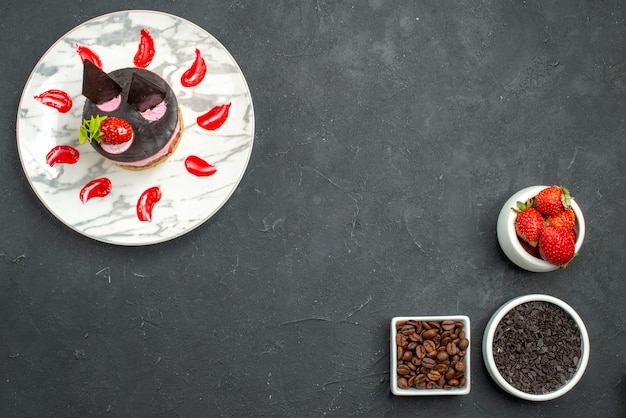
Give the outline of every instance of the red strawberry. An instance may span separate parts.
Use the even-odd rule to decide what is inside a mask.
[[[543,230],[539,239],[539,251],[541,256],[544,260],[561,268],[565,268],[575,254],[575,247],[574,242],[571,238],[569,231],[550,226],[546,226]]]
[[[573,229],[575,224],[576,218],[575,214],[571,208],[560,211],[554,215],[550,215],[546,217],[546,225],[554,226],[554,227],[562,229]]]
[[[551,186],[540,191],[535,198],[535,207],[542,215],[552,215],[570,207],[570,200],[571,198],[568,189],[558,186]]]
[[[518,238],[518,240],[520,244],[525,251],[532,256],[537,258],[541,258],[538,248],[532,246],[525,241],[520,238]]]
[[[103,143],[112,144],[112,145],[124,143],[132,139],[133,133],[132,128],[128,122],[120,118],[114,117],[108,117],[100,124],[100,130],[102,133],[101,139]]]
[[[95,141],[100,144],[103,143],[115,145],[128,142],[133,136],[132,128],[128,122],[120,118],[103,116],[96,115],[84,120],[79,131],[79,141],[82,145],[86,139],[90,142]]]
[[[518,210],[515,211],[518,212],[515,222],[515,228],[517,236],[528,243],[531,247],[536,247],[541,233],[545,225],[544,219],[538,211],[532,207],[532,200],[530,200],[525,203],[521,202],[517,202]]]

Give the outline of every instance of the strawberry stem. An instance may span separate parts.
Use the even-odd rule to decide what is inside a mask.
[[[561,197],[561,201],[565,209],[568,209],[571,205],[571,197],[570,193],[568,189],[564,187],[561,187],[563,193]]]

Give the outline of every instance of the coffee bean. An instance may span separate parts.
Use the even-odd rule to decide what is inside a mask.
[[[396,344],[401,347],[406,347],[408,344],[408,339],[405,335],[401,334],[397,334],[396,339]]]
[[[404,335],[409,336],[409,335],[414,333],[415,332],[415,328],[414,326],[409,324],[405,324],[400,330],[400,334],[401,333]]]
[[[404,348],[398,346],[397,351],[397,358],[399,361],[402,357],[404,353]]]
[[[454,367],[456,371],[460,372],[464,372],[465,370],[466,365],[465,364],[465,359],[461,359],[456,363]]]
[[[424,357],[426,358],[422,359],[422,366],[428,369],[431,369],[437,364],[435,360],[434,360],[429,357]]]
[[[459,350],[457,346],[454,342],[450,342],[452,343],[447,344],[446,349],[447,353],[452,356],[457,355],[459,352]]]
[[[458,386],[459,384],[459,380],[454,378],[452,378],[448,380],[448,384],[452,386]]]
[[[449,356],[447,352],[445,351],[439,351],[437,355],[437,359],[439,362],[443,362],[447,360],[448,360]]]
[[[465,351],[469,345],[469,340],[466,338],[462,338],[458,344],[458,345],[461,350]]]
[[[439,363],[433,368],[438,371],[443,375],[449,370],[449,366],[443,362],[441,363]]]
[[[416,347],[415,352],[416,356],[421,359],[426,356],[426,351],[423,345],[420,345]]]
[[[443,321],[442,326],[443,329],[447,331],[453,330],[456,327],[455,322],[450,320],[445,320],[447,321]]]
[[[437,381],[441,378],[441,374],[437,371],[436,370],[432,370],[427,374],[427,378],[432,381]]]
[[[411,370],[408,365],[402,364],[397,367],[397,373],[403,376],[408,375],[411,371]]]
[[[423,346],[426,352],[429,353],[436,350],[436,345],[432,340],[428,339],[424,341]]]
[[[434,328],[432,328],[427,330],[422,333],[422,338],[426,340],[431,340],[437,336],[438,334],[438,330]]]
[[[416,333],[409,335],[409,340],[412,342],[421,342],[422,340],[421,336],[417,333]]]
[[[413,352],[408,350],[406,351],[405,351],[402,357],[402,360],[406,361],[410,361],[413,356]]]
[[[407,380],[405,377],[401,377],[397,379],[397,386],[403,389],[408,389],[409,387],[409,385]]]

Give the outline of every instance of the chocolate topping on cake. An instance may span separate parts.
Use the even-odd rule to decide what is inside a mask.
[[[127,101],[128,104],[136,108],[140,113],[152,108],[162,102],[165,98],[166,92],[153,83],[148,80],[137,73],[133,73],[129,89]]]
[[[83,62],[83,77],[82,94],[91,101],[96,104],[102,104],[107,102],[118,96],[123,91],[122,87],[107,74],[86,58]]]
[[[99,153],[110,160],[126,163],[142,160],[159,152],[168,142],[174,133],[179,120],[178,102],[174,93],[166,81],[156,74],[148,70],[133,67],[112,71],[108,75],[114,82],[123,87],[121,94],[121,103],[116,109],[108,111],[98,108],[96,103],[89,99],[85,101],[83,112],[83,119],[88,119],[95,115],[122,118],[130,124],[134,133],[133,143],[128,150],[120,154],[109,154],[95,141],[91,142],[91,146]],[[157,120],[148,120],[140,113],[139,108],[129,103],[142,102],[148,110],[150,102],[153,107],[163,101],[167,104],[165,114]],[[134,90],[135,98],[145,94],[146,99],[132,100]]]

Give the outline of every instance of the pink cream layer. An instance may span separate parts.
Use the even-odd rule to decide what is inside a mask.
[[[123,143],[118,144],[114,144],[102,143],[100,145],[103,150],[110,154],[120,154],[128,150],[132,144],[133,140],[132,136],[131,139]]]
[[[121,166],[133,168],[142,168],[148,166],[157,161],[163,158],[169,154],[173,150],[173,146],[175,145],[180,133],[180,119],[179,119],[169,140],[160,151],[153,155],[145,159],[131,162],[120,162],[116,161],[115,163]]]
[[[149,121],[156,121],[162,118],[165,113],[167,109],[166,102],[162,101],[152,108],[145,111],[141,113],[143,118]]]
[[[118,108],[121,102],[121,95],[119,95],[107,102],[97,105],[96,106],[101,110],[104,112],[111,112]]]

